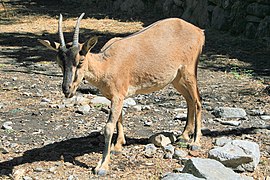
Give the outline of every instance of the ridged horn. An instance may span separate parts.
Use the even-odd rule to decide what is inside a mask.
[[[79,40],[79,30],[80,22],[83,17],[85,14],[86,13],[82,13],[78,19],[76,25],[74,34],[73,39],[73,44],[71,45],[75,46],[78,46]]]
[[[62,14],[60,14],[58,25],[58,30],[60,42],[60,46],[63,47],[65,47],[65,42],[63,33],[62,28]]]

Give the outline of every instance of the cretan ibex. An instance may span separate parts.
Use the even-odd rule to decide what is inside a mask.
[[[99,89],[104,96],[111,100],[111,107],[109,117],[105,127],[105,147],[102,158],[95,169],[96,174],[103,175],[107,173],[110,156],[112,136],[116,126],[118,135],[117,140],[114,146],[114,151],[121,151],[122,147],[125,142],[122,121],[122,109],[124,99],[129,96],[142,93],[150,93],[161,89],[170,83],[184,96],[188,107],[187,122],[182,136],[185,140],[189,140],[189,135],[194,133],[193,139],[190,145],[200,146],[201,128],[201,104],[197,81],[197,72],[198,60],[204,44],[205,38],[203,30],[183,20],[176,18],[172,18],[161,20],[145,28],[138,32],[123,38],[114,38],[105,44],[99,53],[94,54],[89,52],[97,41],[97,37],[91,38],[82,44],[79,43],[79,25],[84,13],[78,18],[72,43],[65,44],[62,28],[62,16],[60,13],[58,32],[59,30],[60,44],[46,40],[39,40],[43,45],[57,52],[57,62],[61,68],[63,73],[63,79],[62,88],[63,92],[67,98],[72,97],[83,78],[84,78]]]

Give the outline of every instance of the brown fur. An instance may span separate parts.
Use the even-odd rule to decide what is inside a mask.
[[[201,134],[201,105],[199,93],[197,85],[197,71],[198,59],[202,51],[205,39],[203,31],[195,26],[180,19],[174,18],[159,21],[130,36],[123,38],[117,38],[111,39],[102,49],[99,54],[87,53],[92,46],[96,43],[96,39],[90,39],[80,46],[80,51],[86,53],[77,54],[73,64],[78,65],[80,60],[82,65],[73,74],[73,81],[69,86],[69,92],[65,92],[67,97],[73,96],[77,88],[83,77],[100,90],[104,96],[111,100],[111,110],[109,118],[105,127],[105,147],[102,158],[95,170],[99,174],[105,174],[108,169],[108,165],[110,157],[112,135],[117,124],[118,136],[117,141],[113,150],[121,151],[122,146],[125,142],[122,123],[122,112],[123,102],[126,97],[136,94],[149,93],[160,89],[171,83],[183,95],[187,102],[188,108],[188,118],[186,126],[182,136],[187,140],[189,139],[189,134],[194,133],[193,144],[199,145]],[[42,40],[42,44],[52,49],[51,45]]]

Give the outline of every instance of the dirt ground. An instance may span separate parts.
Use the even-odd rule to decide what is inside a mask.
[[[157,20],[153,17],[136,17],[136,19],[115,16],[94,10],[90,10],[85,7],[75,8],[65,5],[59,5],[52,1],[7,1],[4,7],[0,5],[0,125],[8,121],[12,122],[11,129],[0,129],[1,144],[0,165],[0,179],[24,178],[41,179],[158,179],[165,173],[184,166],[176,159],[164,159],[162,149],[158,149],[157,154],[152,158],[146,158],[143,154],[143,149],[150,135],[159,132],[170,131],[179,133],[184,128],[185,122],[174,120],[179,108],[186,109],[185,100],[170,86],[160,91],[147,95],[141,95],[134,97],[138,104],[149,105],[151,108],[138,112],[131,108],[126,109],[124,124],[127,143],[122,154],[111,156],[110,174],[106,177],[98,177],[90,170],[95,167],[101,156],[104,141],[102,129],[109,115],[97,107],[93,107],[88,115],[83,115],[76,113],[76,107],[58,108],[65,98],[61,91],[61,74],[60,70],[54,61],[54,53],[47,50],[38,43],[37,39],[45,39],[58,40],[57,29],[57,19],[60,12],[64,15],[63,29],[67,40],[71,39],[76,18],[82,11],[86,12],[86,16],[81,22],[81,30],[80,41],[82,42],[93,35],[100,35],[99,42],[92,52],[98,52],[105,42],[116,36],[125,36],[134,32]],[[233,37],[226,33],[206,29],[206,44],[199,63],[198,76],[200,91],[203,101],[203,130],[202,147],[200,151],[195,153],[185,148],[189,156],[206,157],[216,138],[224,136],[234,139],[244,139],[256,142],[260,145],[261,157],[260,162],[255,172],[242,173],[257,179],[263,179],[270,175],[270,120],[263,120],[254,110],[270,115],[270,50],[262,43],[238,37]],[[222,106],[244,108],[248,114],[245,119],[238,119],[240,126],[221,125],[212,114],[213,108]],[[101,95],[85,81],[78,90],[78,94],[91,99],[94,94]],[[144,126],[144,120],[150,120],[154,123],[149,127]],[[50,103],[42,103],[44,98],[49,99]]]

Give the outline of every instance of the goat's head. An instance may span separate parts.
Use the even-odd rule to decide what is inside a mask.
[[[62,70],[63,74],[62,90],[66,97],[68,98],[72,97],[75,93],[78,87],[84,76],[84,72],[87,70],[88,62],[86,59],[86,56],[90,49],[95,45],[97,41],[97,37],[93,37],[82,44],[79,43],[79,29],[80,21],[84,15],[83,12],[78,19],[76,24],[73,38],[73,42],[66,44],[64,38],[62,27],[62,15],[60,14],[58,29],[60,43],[54,42],[47,40],[39,40],[41,43],[50,49],[56,51],[57,53],[56,61]]]

